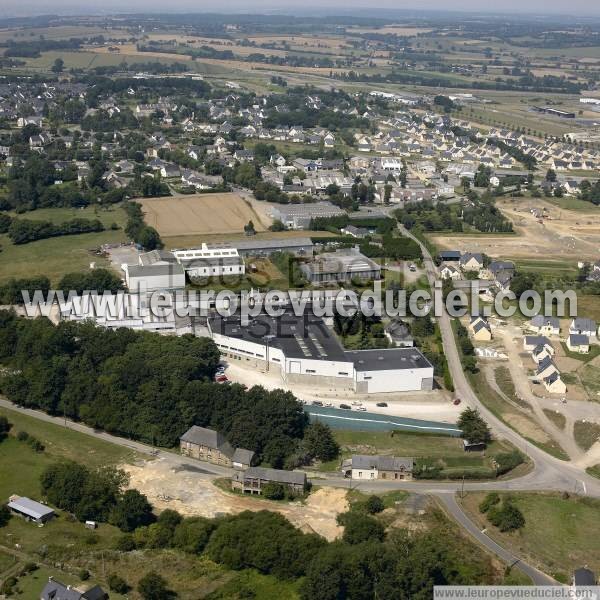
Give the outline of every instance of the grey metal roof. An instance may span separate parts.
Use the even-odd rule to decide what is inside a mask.
[[[172,264],[167,264],[132,265],[128,265],[127,270],[130,277],[142,277],[163,276],[167,275],[171,276],[176,275],[184,275],[184,270],[182,265],[178,264]]]
[[[140,266],[148,266],[153,265],[159,262],[177,263],[177,260],[173,253],[165,250],[156,249],[139,255]]]
[[[186,432],[181,436],[180,441],[191,443],[217,449],[230,458],[234,455],[234,451],[232,447],[223,435],[216,431],[194,425]]]
[[[393,348],[366,350],[347,351],[345,353],[347,360],[353,361],[356,372],[390,370],[427,368],[433,366],[417,348],[401,348]]]
[[[406,470],[413,470],[414,460],[415,459],[406,457],[383,456],[377,455],[352,455],[351,460],[353,469],[373,469],[393,471]]]
[[[572,329],[580,331],[589,331],[596,332],[596,323],[593,319],[579,317],[574,319],[572,325]]]
[[[265,481],[288,484],[289,485],[304,485],[306,481],[306,475],[304,472],[288,471],[262,467],[249,467],[243,474],[243,478],[244,480],[257,478]]]
[[[97,585],[84,592],[78,590],[70,586],[64,584],[51,578],[46,584],[41,594],[41,600],[104,600],[108,596],[101,587]]]
[[[571,334],[569,337],[569,344],[573,346],[584,345],[589,345],[589,338],[587,335],[577,334]]]
[[[250,465],[255,454],[253,451],[242,448],[237,448],[234,452],[232,459],[232,462]]]
[[[574,585],[579,586],[592,586],[596,585],[596,577],[594,573],[590,570],[586,568],[579,568],[574,571],[573,578]]]
[[[49,515],[54,514],[54,510],[40,503],[25,497],[21,497],[10,501],[8,507],[35,519],[39,519]]]
[[[531,320],[531,324],[536,327],[541,327],[546,325],[550,325],[554,328],[559,328],[559,319],[555,317],[549,316],[539,315],[535,315]]]
[[[550,345],[550,342],[548,338],[544,336],[525,336],[525,343],[528,345],[535,345],[533,346],[543,345],[547,344]]]

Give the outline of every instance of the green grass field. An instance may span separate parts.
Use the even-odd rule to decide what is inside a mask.
[[[122,208],[116,206],[106,210],[102,210],[89,207],[82,209],[58,208],[42,209],[19,215],[18,218],[37,220],[49,220],[56,223],[75,218],[100,219],[108,230],[102,232],[58,237],[41,240],[21,245],[14,245],[7,235],[0,235],[0,282],[10,279],[40,275],[47,275],[52,283],[56,283],[66,273],[89,269],[90,263],[95,262],[97,266],[108,266],[108,261],[89,252],[106,243],[119,243],[128,240],[123,230],[126,220],[126,215]],[[122,229],[112,231],[108,229],[114,222]]]
[[[574,425],[574,437],[577,444],[584,450],[589,450],[600,438],[600,425],[595,423],[580,421],[576,421]]]
[[[516,505],[523,513],[526,523],[522,529],[514,533],[502,533],[488,524],[484,516],[479,513],[478,506],[486,493],[469,493],[463,501],[463,505],[479,524],[488,528],[487,532],[493,539],[519,556],[540,566],[543,570],[564,580],[569,577],[574,569],[585,565],[597,572],[600,567],[600,521],[597,516],[600,509],[600,501],[594,499],[577,497],[564,498],[555,493],[515,493],[510,495]]]
[[[18,544],[26,559],[19,556],[17,562],[22,566],[27,561],[38,562],[39,569],[20,578],[11,597],[28,600],[38,597],[50,574],[64,583],[77,585],[81,583],[77,575],[82,568],[91,572],[91,579],[85,584],[98,583],[107,589],[106,578],[108,574],[115,573],[121,576],[134,588],[138,581],[147,571],[154,570],[161,573],[182,600],[196,600],[201,589],[203,598],[222,599],[234,597],[234,592],[244,591],[245,597],[269,600],[296,600],[298,583],[279,582],[275,578],[261,575],[253,571],[233,572],[218,566],[205,558],[168,550],[148,550],[123,554],[112,549],[121,532],[111,525],[101,523],[95,531],[87,530],[83,525],[61,511],[57,511],[57,517],[42,528],[16,517],[12,518],[7,526],[0,529],[0,546],[11,548]],[[68,458],[93,466],[130,462],[139,457],[128,450],[90,436],[30,417],[8,409],[0,409],[0,414],[7,416],[13,426],[10,436],[0,444],[0,497],[3,503],[11,494],[26,495],[39,501],[41,494],[39,477],[46,466],[59,459]],[[47,447],[43,453],[36,453],[25,443],[13,437],[22,429],[40,440]],[[9,552],[0,551],[0,574],[15,564],[15,557]],[[111,592],[111,600],[124,600],[123,596]]]
[[[491,464],[491,456],[502,452],[506,452],[514,448],[505,442],[494,441],[490,443],[485,453],[481,452],[465,453],[461,439],[442,436],[415,434],[407,432],[362,432],[356,431],[334,430],[334,435],[342,450],[340,459],[321,464],[320,470],[329,471],[339,469],[340,461],[354,454],[391,454],[395,456],[412,457],[429,464],[437,463],[450,475],[455,471],[462,471],[462,469],[481,470],[488,474]]]

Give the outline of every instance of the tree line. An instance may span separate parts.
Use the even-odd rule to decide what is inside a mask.
[[[0,360],[8,367],[0,379],[0,389],[13,403],[65,416],[120,436],[168,447],[177,446],[181,435],[194,424],[215,429],[223,433],[232,445],[256,451],[256,459],[277,468],[286,467],[293,468],[314,459],[329,460],[337,455],[337,445],[332,445],[330,428],[309,424],[301,404],[291,393],[279,389],[268,391],[258,385],[249,389],[239,385],[222,386],[212,382],[219,360],[219,351],[211,339],[191,336],[171,337],[125,329],[111,330],[97,327],[90,323],[62,322],[56,326],[46,319],[23,319],[8,311],[0,311]]]

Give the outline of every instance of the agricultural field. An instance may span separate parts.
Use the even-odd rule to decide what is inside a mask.
[[[257,232],[265,232],[271,222],[265,214],[260,214],[249,201],[234,193],[217,193],[181,197],[153,198],[140,200],[145,216],[146,223],[155,228],[163,238],[170,238],[180,236],[201,236],[215,234],[243,233],[245,225],[252,220]]]
[[[65,273],[87,270],[93,261],[98,266],[109,266],[108,260],[94,253],[103,244],[121,243],[127,241],[123,228],[126,221],[126,214],[120,206],[114,206],[107,209],[100,209],[89,207],[82,209],[59,208],[41,209],[20,215],[19,218],[37,220],[47,220],[57,223],[76,218],[100,219],[107,229],[102,232],[63,236],[40,240],[21,245],[14,245],[5,233],[0,236],[0,283],[8,279],[29,276],[45,275],[55,284]],[[114,222],[120,228],[115,230],[109,229]]]

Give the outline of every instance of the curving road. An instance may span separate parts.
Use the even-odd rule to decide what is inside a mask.
[[[490,490],[519,491],[562,491],[600,497],[600,481],[586,474],[584,470],[572,464],[556,459],[525,440],[516,432],[499,419],[480,402],[465,375],[449,317],[444,310],[438,320],[445,354],[457,394],[466,404],[478,410],[496,436],[508,440],[527,455],[534,464],[533,470],[520,478],[482,482],[430,482],[420,481],[406,482],[375,480],[360,482],[361,489],[376,492],[381,492],[400,489],[432,495],[438,498],[448,515],[452,518],[480,544],[506,563],[519,569],[527,575],[538,585],[557,585],[556,581],[532,566],[521,561],[478,529],[463,511],[455,497],[456,491],[486,491]],[[39,411],[17,407],[4,399],[0,399],[0,405],[54,424],[71,428],[87,435],[149,455],[157,452],[150,446],[95,430],[79,423],[70,422],[58,417],[53,417]],[[421,248],[428,279],[432,290],[438,277],[437,269],[429,251],[419,239],[399,225],[402,234],[417,242]],[[344,488],[355,488],[358,482],[336,477],[314,477],[315,483]],[[205,463],[201,469],[207,478],[230,476],[233,470]],[[176,465],[189,466],[190,460],[175,453],[160,451],[160,456]],[[199,468],[196,462],[193,468]]]

